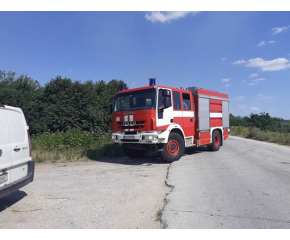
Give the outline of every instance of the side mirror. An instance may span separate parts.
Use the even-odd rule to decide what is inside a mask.
[[[163,101],[164,109],[167,108],[169,108],[171,105],[171,98],[166,96],[167,97],[163,97]]]
[[[171,97],[170,92],[170,90],[164,89],[162,91],[162,96],[165,97]]]
[[[171,94],[170,90],[164,89],[162,91],[162,96],[163,100],[162,98],[163,101],[164,109],[167,108],[169,108],[171,105]]]

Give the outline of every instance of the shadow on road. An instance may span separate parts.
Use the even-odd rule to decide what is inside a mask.
[[[185,155],[193,155],[204,152],[208,152],[209,151],[207,147],[200,147],[196,148],[194,147],[189,147],[191,148],[187,148],[184,154]]]
[[[8,208],[16,203],[28,195],[25,192],[21,191],[18,190],[2,198],[0,198],[0,212],[4,211],[7,207]]]
[[[153,154],[149,153],[150,154],[146,154],[144,157],[138,158],[132,158],[125,156],[112,158],[96,159],[98,160],[91,159],[91,160],[99,162],[114,163],[128,165],[142,165],[161,164],[170,164],[170,163],[165,161],[159,157],[158,158],[157,154]]]
[[[100,162],[113,163],[128,165],[132,165],[159,164],[170,164],[170,163],[164,160],[155,153],[149,152],[151,153],[146,153],[144,157],[140,158],[132,158],[125,156],[116,157],[112,157],[100,159],[94,159],[90,158],[91,160]],[[187,148],[183,156],[188,156],[193,155],[204,152],[208,152],[208,151],[207,147],[199,147],[197,148]]]

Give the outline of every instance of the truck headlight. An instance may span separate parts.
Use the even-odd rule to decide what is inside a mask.
[[[148,140],[152,141],[153,140],[157,140],[158,138],[158,136],[156,135],[143,135],[143,140]]]
[[[112,135],[112,139],[113,141],[118,140],[118,136],[116,135]]]

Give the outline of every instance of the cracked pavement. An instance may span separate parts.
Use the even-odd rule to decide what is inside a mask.
[[[169,170],[167,184],[174,188],[166,198],[167,203],[164,209],[161,220],[163,228],[181,229],[271,229],[290,228],[290,148],[285,146],[250,140],[231,136],[217,152],[210,152],[201,147],[197,150],[188,150],[186,155],[181,158],[180,161],[172,163]]]
[[[0,199],[0,229],[98,229],[132,229],[136,228],[149,229],[156,229],[160,228],[160,222],[157,218],[156,214],[163,209],[165,195],[171,190],[165,185],[165,181],[168,170],[169,164],[165,162],[148,157],[136,160],[132,160],[126,157],[119,157],[121,158],[107,159],[102,161],[74,162],[50,164],[37,164],[36,166],[34,182],[29,184],[18,191]]]
[[[147,157],[137,160],[132,160],[125,157],[102,161],[78,162],[47,164],[36,164],[35,181],[10,195],[0,199],[0,229],[28,228],[59,229],[131,229],[135,228],[152,229],[164,228],[175,229],[247,229],[251,228],[274,229],[290,228],[290,148],[288,147],[230,136],[218,152],[209,152],[204,148],[188,149],[185,155],[178,161],[171,164],[159,160],[154,157]],[[161,221],[157,220],[159,213],[163,209]]]

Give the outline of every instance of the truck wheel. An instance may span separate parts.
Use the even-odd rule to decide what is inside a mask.
[[[123,151],[125,155],[131,158],[138,158],[144,156],[144,155],[146,151],[132,149],[128,148],[125,144],[122,144]]]
[[[221,135],[219,131],[218,130],[214,130],[212,136],[212,143],[209,147],[209,150],[214,151],[218,151],[220,149],[221,143]]]
[[[169,136],[168,141],[163,147],[163,151],[161,151],[161,156],[165,161],[169,162],[173,162],[179,160],[183,154],[184,150],[185,150],[184,139],[178,133],[172,132]]]

